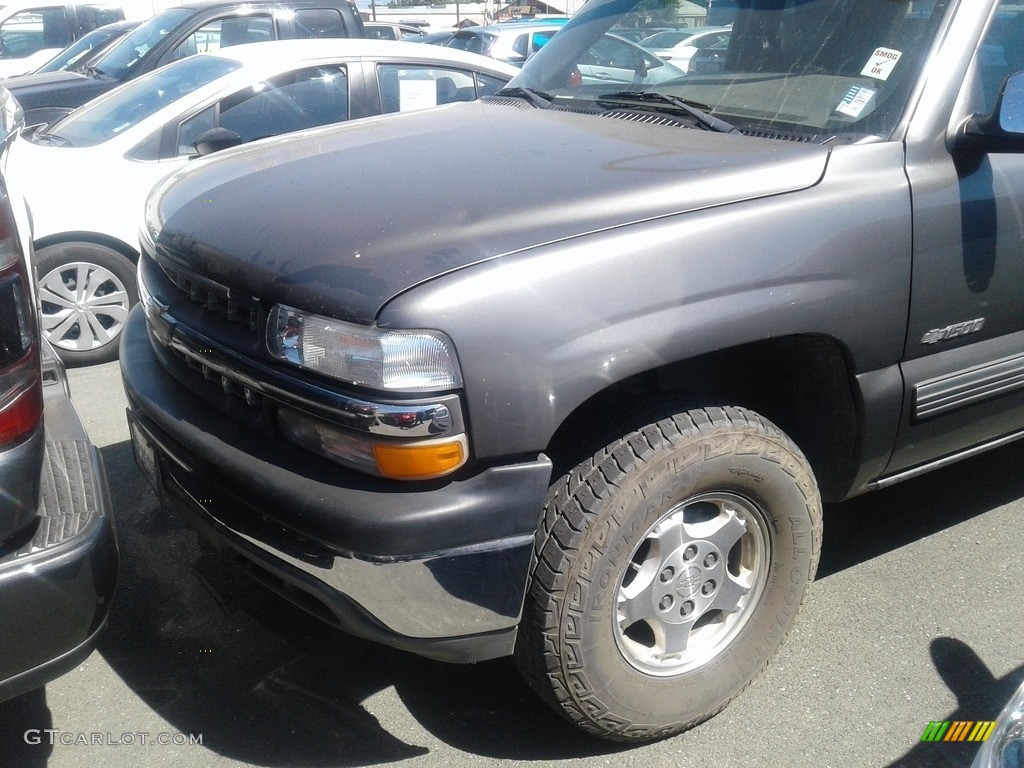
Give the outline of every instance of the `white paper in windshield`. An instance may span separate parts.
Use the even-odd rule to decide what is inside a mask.
[[[840,103],[835,109],[835,111],[854,118],[859,118],[876,92],[874,89],[859,85],[854,85],[849,89]]]
[[[402,112],[412,110],[437,106],[437,87],[434,80],[409,80],[400,81],[400,108]]]

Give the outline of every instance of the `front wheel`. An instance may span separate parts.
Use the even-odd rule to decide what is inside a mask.
[[[727,406],[676,412],[656,407],[629,432],[574,468],[552,485],[540,532],[516,652],[517,666],[546,701],[584,730],[615,741],[639,741],[671,735],[701,722],[722,710],[763,669],[789,631],[817,565],[821,536],[821,503],[812,472],[798,448],[774,425],[751,411]]]
[[[121,331],[126,321],[128,312],[138,300],[134,263],[122,254],[104,246],[86,242],[52,244],[37,251],[36,258],[42,332],[66,365],[87,365],[111,361],[117,358]]]

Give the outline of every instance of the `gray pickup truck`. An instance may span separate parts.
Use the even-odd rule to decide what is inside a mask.
[[[617,740],[649,739],[678,732],[719,712],[764,668],[789,632],[815,572],[822,535],[821,500],[837,501],[894,483],[1024,436],[1024,41],[1024,4],[994,0],[719,0],[708,9],[649,0],[590,0],[523,68],[506,90],[480,101],[311,132],[206,158],[161,184],[147,202],[139,270],[141,300],[123,334],[121,363],[137,457],[154,483],[212,540],[268,585],[348,632],[436,658],[468,662],[512,654],[541,697],[586,731]],[[651,62],[633,42],[638,28],[731,23],[729,46],[712,72],[681,75]]]

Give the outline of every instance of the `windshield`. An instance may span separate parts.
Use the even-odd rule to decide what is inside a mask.
[[[889,137],[902,115],[921,66],[932,45],[950,0],[602,0],[590,0],[558,34],[531,59],[509,85],[542,93],[558,107],[602,111],[626,108],[665,113],[683,101],[747,133],[800,135],[853,140],[867,136]],[[683,34],[713,30],[696,44],[687,44]]]
[[[185,95],[241,67],[239,62],[211,55],[189,57],[156,70],[112,91],[107,95],[87,104],[33,137],[34,141],[77,147],[93,146],[113,138]]]
[[[119,80],[125,79],[134,64],[163,39],[176,27],[194,14],[193,10],[186,8],[171,8],[152,17],[112,46],[110,50],[98,60],[94,67],[97,72]]]
[[[115,36],[119,34],[113,30],[103,29],[96,29],[86,35],[70,46],[59,53],[55,57],[35,71],[35,73],[55,72],[65,70],[72,67],[91,53],[93,49]]]

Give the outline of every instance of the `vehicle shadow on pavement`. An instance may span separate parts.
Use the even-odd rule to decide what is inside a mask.
[[[1018,470],[1024,463],[1024,440],[879,491],[869,493],[840,504],[827,504],[824,511],[824,538],[817,579],[823,578],[968,520],[996,508],[1024,497],[1024,475]]]
[[[101,449],[108,471],[122,558],[120,580],[99,650],[109,665],[144,702],[182,734],[202,734],[202,747],[233,759],[262,765],[355,766],[391,762],[426,754],[437,740],[468,752],[506,759],[544,760],[610,754],[626,747],[588,737],[560,719],[532,693],[507,659],[463,667],[435,662],[345,635],[287,603],[199,544],[194,533],[170,506],[161,507],[133,463],[130,443],[124,442]]]
[[[936,670],[957,700],[956,710],[944,715],[936,712],[935,721],[976,721],[995,719],[1024,679],[1024,664],[998,680],[970,646],[954,638],[940,637],[931,642],[930,651]],[[978,742],[941,742],[920,742],[907,753],[885,768],[965,768],[971,764],[980,747]],[[922,732],[928,723],[921,723]]]

